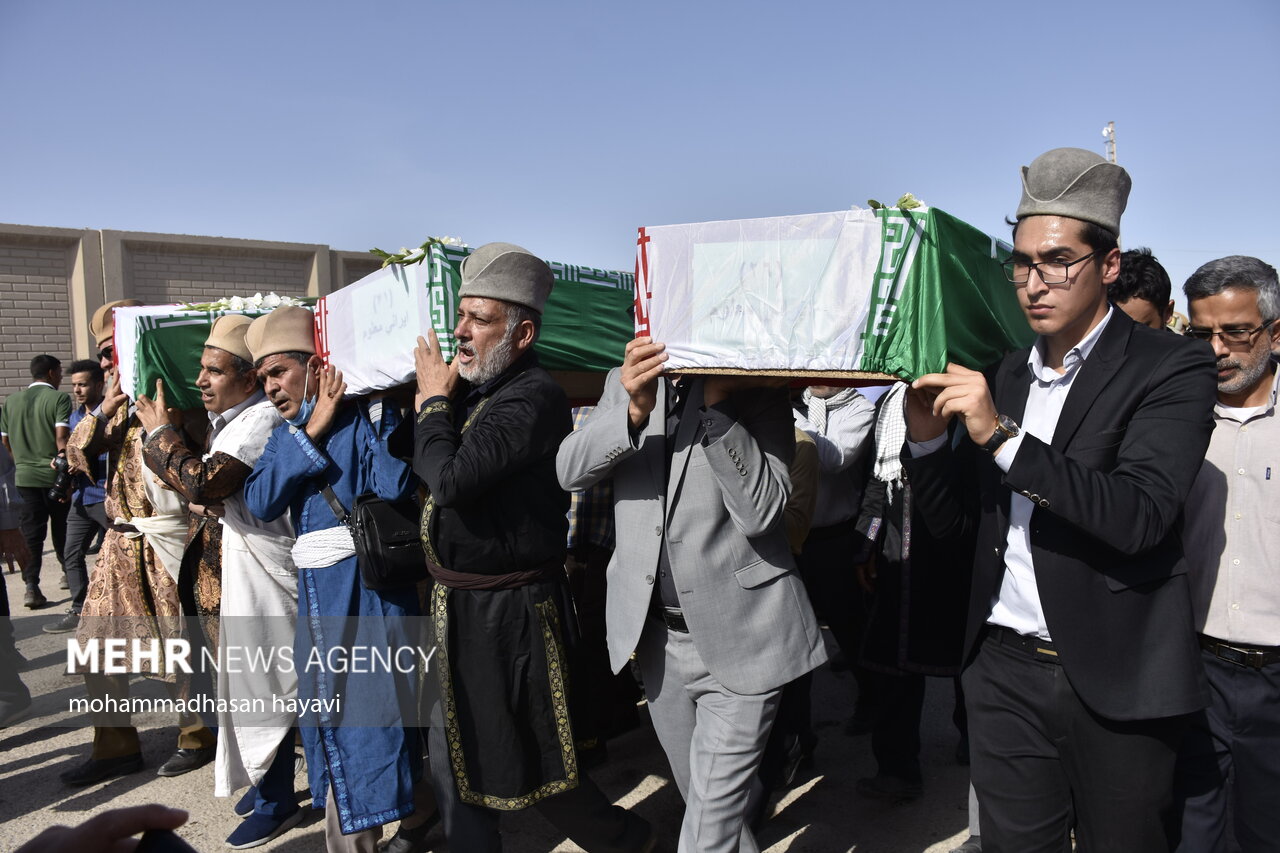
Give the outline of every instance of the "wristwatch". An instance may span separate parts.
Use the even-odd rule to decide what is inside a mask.
[[[1017,423],[1010,417],[1000,414],[996,418],[995,430],[982,447],[986,451],[993,454],[1009,439],[1019,435],[1020,429]]]

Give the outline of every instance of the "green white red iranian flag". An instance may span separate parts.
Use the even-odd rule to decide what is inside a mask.
[[[815,378],[910,378],[943,370],[949,360],[977,369],[1033,339],[1014,292],[999,266],[1010,246],[941,211],[923,206],[914,210],[880,209],[640,228],[637,251],[636,331],[667,344],[668,371],[716,373],[746,371]]]

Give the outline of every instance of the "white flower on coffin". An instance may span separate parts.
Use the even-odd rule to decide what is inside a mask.
[[[273,309],[283,304],[282,299],[274,292],[270,292],[262,301],[262,307],[268,309]]]
[[[224,300],[228,309],[236,311],[243,311],[246,307],[246,301],[239,296],[233,296],[228,300]]]

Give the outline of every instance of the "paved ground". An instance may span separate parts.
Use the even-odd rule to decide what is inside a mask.
[[[224,850],[223,840],[237,824],[229,800],[214,799],[211,767],[169,780],[154,776],[154,771],[173,751],[177,731],[167,719],[140,720],[147,770],[83,789],[68,789],[58,782],[58,773],[87,757],[91,733],[86,718],[68,715],[69,699],[84,696],[81,677],[65,675],[67,635],[46,635],[40,628],[64,614],[66,592],[58,592],[57,563],[46,553],[43,588],[52,605],[33,612],[22,607],[23,586],[17,574],[5,576],[18,647],[31,664],[23,676],[35,699],[30,718],[0,732],[0,850],[11,850],[47,826],[76,823],[104,809],[155,801],[190,810],[191,819],[179,833],[200,852]],[[798,786],[779,801],[759,838],[768,851],[856,851],[860,853],[944,853],[967,837],[967,769],[954,763],[955,733],[951,723],[952,692],[949,680],[929,679],[922,736],[926,796],[911,804],[892,805],[863,799],[853,790],[856,779],[874,773],[868,738],[848,738],[840,729],[852,706],[853,680],[847,673],[831,673],[825,666],[815,677],[814,715],[820,742],[812,767],[802,770]],[[660,850],[674,851],[682,805],[675,787],[666,777],[665,757],[647,724],[610,742],[610,762],[591,774],[606,792],[659,827]],[[513,853],[580,850],[533,813],[504,818],[505,849]],[[288,853],[323,850],[323,825],[318,811],[297,828],[261,850]],[[136,695],[164,695],[152,683],[135,681]],[[434,850],[446,850],[444,839],[436,830]]]

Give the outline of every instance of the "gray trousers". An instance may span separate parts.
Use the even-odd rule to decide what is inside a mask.
[[[690,634],[668,630],[665,624],[651,617],[646,622],[636,651],[652,721],[686,805],[680,833],[679,853],[756,853],[760,849],[749,827],[744,822],[748,803],[761,795],[758,770],[781,697],[781,688],[757,695],[743,695],[730,692],[710,674],[697,651]]]

